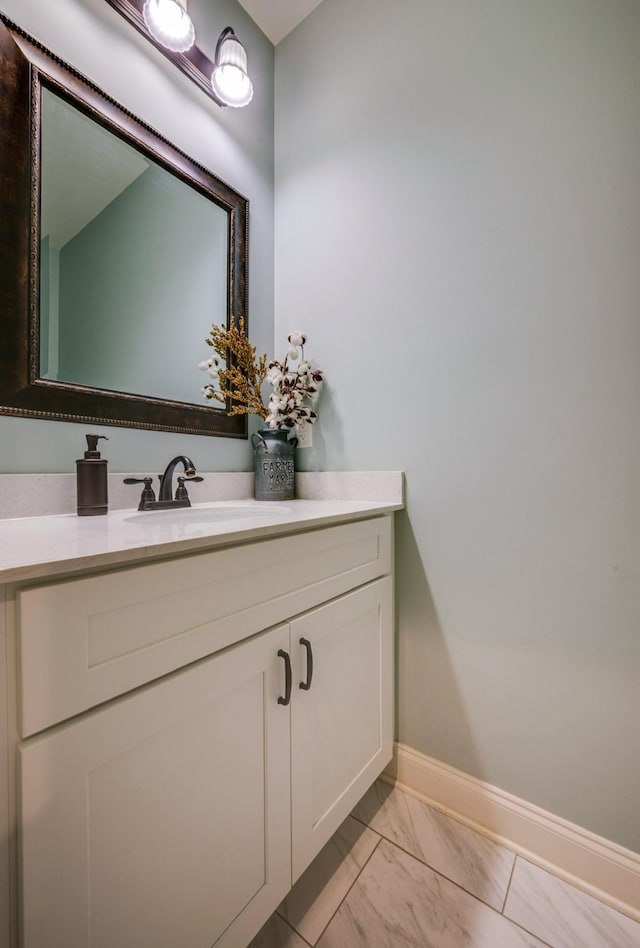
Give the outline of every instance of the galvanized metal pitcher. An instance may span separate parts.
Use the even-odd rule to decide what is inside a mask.
[[[261,501],[294,500],[295,448],[297,444],[297,437],[288,438],[289,429],[263,429],[251,435],[251,440],[255,454],[255,499]]]

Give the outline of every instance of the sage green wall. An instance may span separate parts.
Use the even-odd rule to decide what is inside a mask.
[[[260,351],[272,352],[273,341],[273,47],[236,0],[190,0],[189,9],[198,29],[198,44],[212,54],[219,32],[231,24],[247,47],[255,91],[253,102],[244,110],[221,109],[173,66],[103,0],[0,0],[0,10],[184,151],[250,199],[249,275],[250,279],[249,309],[252,340]],[[113,427],[18,419],[0,415],[0,473],[75,471],[75,460],[84,448],[84,431],[100,430],[111,438],[103,451],[113,470],[157,472],[175,454],[187,452],[201,470],[249,470],[252,466],[251,450],[247,441]],[[212,321],[207,313],[200,313],[204,339]]]
[[[640,847],[640,665],[638,628],[640,623],[640,265],[640,4],[633,0],[402,0],[326,0],[276,49],[276,339],[297,326],[309,332],[308,352],[328,373],[313,449],[299,457],[307,466],[331,469],[405,469],[408,507],[398,523],[399,738],[410,745],[637,851]]]

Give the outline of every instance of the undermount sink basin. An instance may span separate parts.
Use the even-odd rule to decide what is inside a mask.
[[[125,518],[125,522],[132,523],[139,526],[166,525],[204,525],[220,523],[234,524],[250,520],[259,525],[281,521],[289,515],[289,508],[274,504],[238,501],[213,503],[165,510],[147,511],[139,511]]]

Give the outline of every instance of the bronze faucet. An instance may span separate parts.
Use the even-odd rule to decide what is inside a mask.
[[[159,498],[159,502],[168,501],[173,501],[173,496],[172,484],[174,471],[178,464],[182,464],[187,478],[193,477],[196,472],[195,466],[191,459],[183,455],[174,457],[168,464],[163,474],[159,476],[160,481]]]
[[[138,508],[138,510],[154,510],[171,509],[191,506],[186,487],[186,483],[201,482],[203,478],[195,475],[195,466],[189,457],[182,455],[173,458],[168,464],[163,474],[159,476],[160,485],[158,500],[156,500],[152,485],[152,478],[124,478],[124,484],[142,483],[144,485]],[[174,498],[173,489],[173,476],[176,468],[180,463],[184,467],[185,477],[178,477],[178,486]]]

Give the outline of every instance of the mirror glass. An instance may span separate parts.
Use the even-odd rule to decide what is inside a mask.
[[[41,108],[40,320],[40,378],[120,392],[201,404],[203,377],[196,365],[209,354],[204,340],[212,322],[225,324],[227,315],[227,258],[228,216],[226,211],[139,151],[44,87]]]

